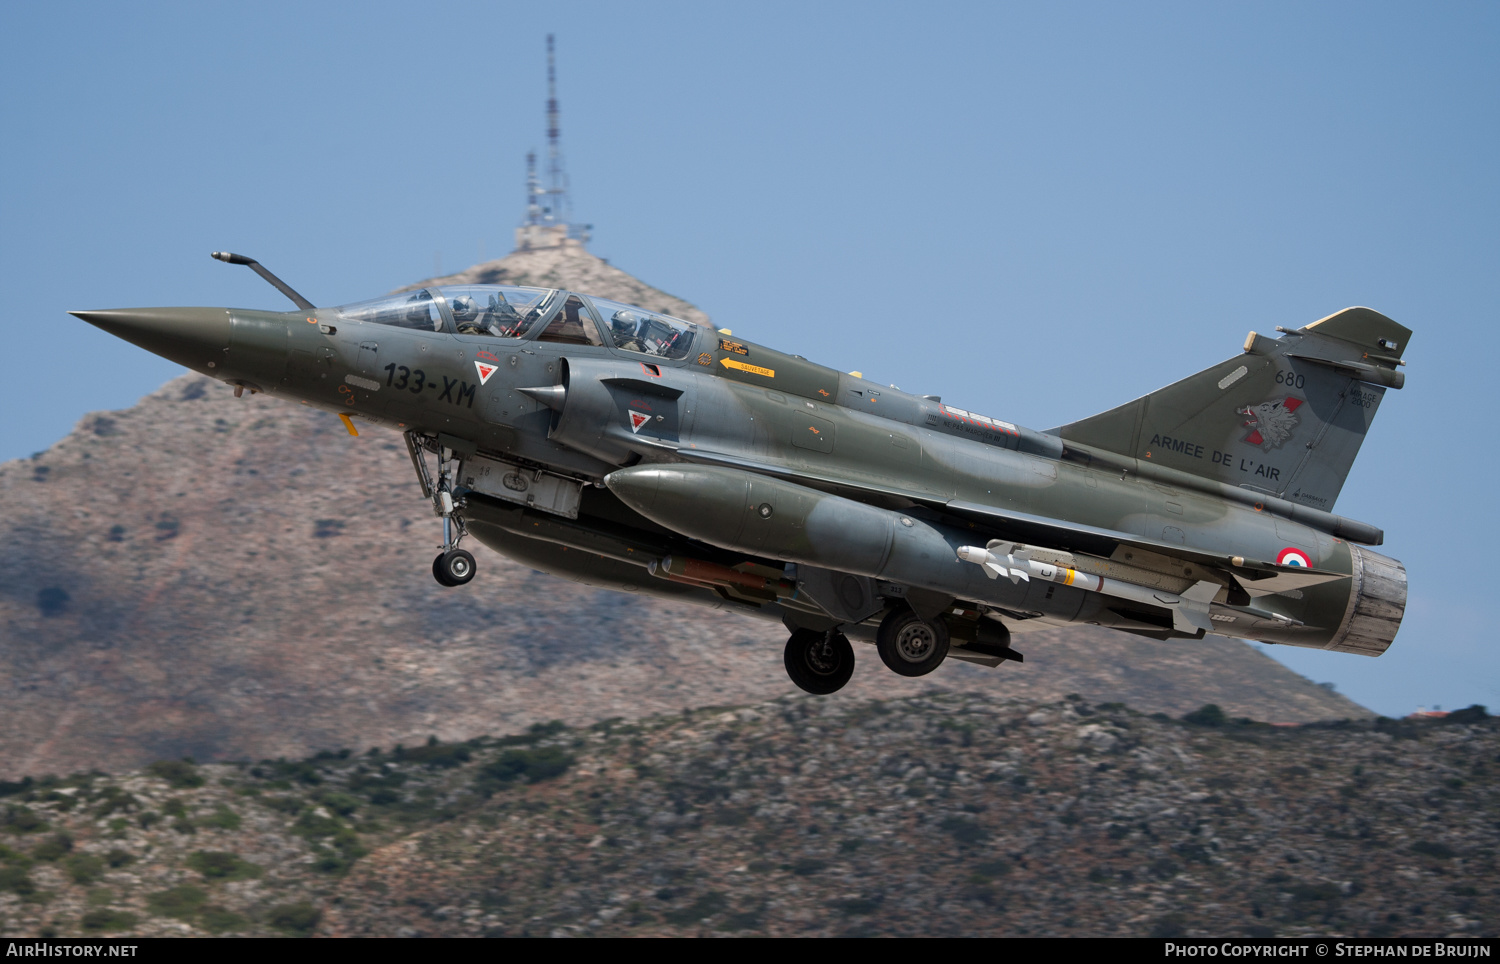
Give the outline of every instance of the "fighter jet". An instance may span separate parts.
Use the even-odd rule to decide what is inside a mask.
[[[1383,544],[1382,530],[1331,511],[1386,390],[1402,388],[1409,330],[1370,308],[1352,307],[1271,338],[1252,331],[1234,357],[1102,414],[1041,431],[892,387],[651,310],[563,289],[485,285],[430,286],[333,308],[317,308],[251,258],[216,251],[214,257],[258,270],[298,306],[289,312],[223,308],[163,308],[73,312],[93,325],[243,392],[261,392],[333,412],[357,436],[356,421],[403,432],[414,472],[442,525],[443,543],[431,570],[442,586],[463,587],[476,575],[469,539],[538,570],[594,586],[736,610],[782,623],[790,634],[783,653],[790,680],[812,694],[832,694],[852,678],[855,641],[874,644],[885,667],[907,678],[930,674],[949,657],[989,666],[1024,659],[1012,644],[1027,631],[1081,622],[1158,639],[1200,639],[1209,633],[1376,657],[1392,644],[1404,612],[1407,576],[1402,564],[1367,547]]]

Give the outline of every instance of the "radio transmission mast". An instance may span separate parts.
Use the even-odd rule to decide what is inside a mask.
[[[554,223],[569,224],[571,215],[570,204],[567,189],[567,178],[564,170],[560,146],[560,127],[558,101],[556,94],[556,78],[554,44],[554,35],[547,34],[547,68],[548,90],[547,113],[548,163],[548,219]]]
[[[573,225],[568,181],[560,144],[560,118],[557,94],[554,34],[547,35],[547,185],[544,190],[538,183],[535,167],[535,152],[527,155],[527,206],[523,223],[516,233],[517,250],[561,246],[571,241],[583,245],[588,242],[591,225]]]
[[[524,224],[529,225],[539,225],[543,223],[543,207],[541,199],[543,192],[538,182],[536,172],[536,151],[531,151],[526,154],[527,170],[527,197],[526,214]]]

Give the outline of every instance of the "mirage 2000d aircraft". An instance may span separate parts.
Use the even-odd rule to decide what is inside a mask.
[[[1364,547],[1383,543],[1381,529],[1330,512],[1386,390],[1401,388],[1409,330],[1369,308],[1349,308],[1272,338],[1252,332],[1231,359],[1100,415],[1041,432],[905,392],[640,307],[557,289],[473,285],[428,287],[340,307],[318,309],[250,258],[219,252],[215,258],[252,267],[294,300],[298,311],[168,308],[73,312],[87,322],[236,389],[294,399],[337,413],[355,434],[354,418],[404,432],[415,473],[442,522],[445,542],[432,573],[444,586],[462,586],[475,576],[475,558],[459,545],[467,536],[526,565],[592,586],[729,608],[780,621],[790,632],[784,663],[793,682],[813,694],[838,691],[854,672],[852,639],[874,643],[885,666],[904,676],[924,676],[950,657],[991,666],[1022,658],[1011,642],[1026,630],[1081,622],[1161,639],[1222,635],[1374,656],[1389,648],[1404,612],[1407,574],[1400,563]]]

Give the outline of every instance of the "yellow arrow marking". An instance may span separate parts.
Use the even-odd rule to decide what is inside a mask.
[[[774,370],[750,364],[733,359],[727,358],[722,358],[719,363],[725,367],[745,371],[751,373],[773,378],[775,374]]]

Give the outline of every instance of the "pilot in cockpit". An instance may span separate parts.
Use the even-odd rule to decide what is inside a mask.
[[[461,334],[475,334],[499,337],[513,337],[522,319],[514,307],[507,302],[500,293],[490,293],[488,300],[490,304],[481,312],[473,298],[468,296],[458,296],[452,300],[451,305],[457,331]]]
[[[638,330],[642,319],[636,312],[623,309],[615,312],[611,319],[611,326],[615,347],[624,350],[645,353],[649,351],[639,338]]]
[[[483,333],[481,326],[474,324],[479,312],[472,298],[460,296],[452,301],[452,311],[457,328],[459,332],[472,334]]]

